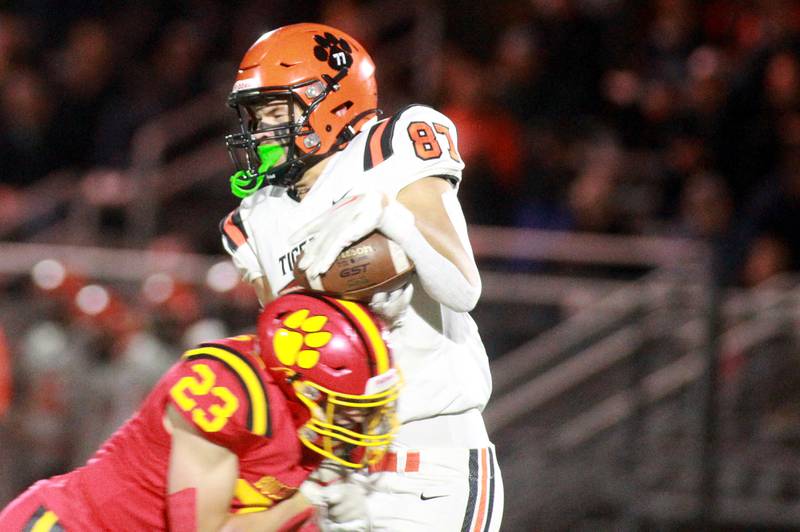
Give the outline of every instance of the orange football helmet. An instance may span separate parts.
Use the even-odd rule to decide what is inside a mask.
[[[372,115],[378,114],[375,66],[367,52],[355,39],[341,31],[321,24],[301,23],[282,27],[261,36],[244,55],[228,103],[239,113],[240,131],[225,138],[232,160],[239,170],[232,180],[235,195],[244,197],[256,191],[265,182],[290,187],[300,178],[305,170],[343,147]],[[281,124],[261,127],[253,109],[278,100],[287,102],[290,121]],[[301,113],[296,117],[294,104],[298,104]],[[285,154],[285,162],[278,161]]]
[[[347,467],[361,468],[379,461],[391,442],[398,426],[395,411],[401,380],[384,339],[384,327],[366,308],[356,303],[311,293],[294,293],[280,297],[266,306],[259,317],[258,332],[262,360],[293,406],[293,410],[300,419],[299,438],[306,447]]]

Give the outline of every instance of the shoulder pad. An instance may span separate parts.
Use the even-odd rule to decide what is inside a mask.
[[[451,176],[457,183],[464,165],[458,152],[457,133],[455,126],[448,117],[430,107],[418,104],[412,104],[402,109],[394,115],[373,125],[368,133],[364,157],[364,172],[369,170],[392,158],[407,172],[423,175],[434,175]]]
[[[267,391],[258,358],[247,354],[248,350],[237,348],[237,338],[216,342],[206,343],[184,353],[175,381],[169,391],[170,399],[186,418],[202,432],[213,435],[212,439],[223,442],[236,440],[235,434],[244,430],[257,436],[271,436],[270,418]],[[241,337],[239,344],[243,347],[249,337]]]

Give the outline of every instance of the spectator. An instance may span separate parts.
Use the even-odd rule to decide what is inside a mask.
[[[25,186],[43,177],[60,166],[60,133],[56,130],[54,120],[55,102],[46,87],[42,76],[32,69],[22,67],[9,74],[4,85],[0,86],[0,160],[2,164],[0,171],[0,182],[19,186]]]
[[[461,158],[467,162],[466,173],[460,193],[472,207],[465,214],[472,223],[509,224],[515,202],[521,193],[522,152],[521,147],[524,137],[522,128],[514,116],[487,99],[485,89],[489,84],[489,79],[484,67],[473,58],[455,51],[446,59],[444,76],[448,81],[444,87],[442,112],[451,118],[458,129],[458,142]]]
[[[50,67],[62,91],[61,101],[57,111],[55,121],[58,125],[61,136],[63,149],[60,154],[60,166],[76,166],[85,169],[93,163],[95,133],[100,111],[106,104],[113,89],[113,84],[117,74],[115,66],[113,45],[108,25],[97,19],[85,19],[76,22],[69,30],[66,45],[50,57]]]

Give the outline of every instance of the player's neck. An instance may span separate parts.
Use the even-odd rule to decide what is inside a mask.
[[[303,199],[316,182],[330,161],[332,157],[327,157],[307,170],[295,186],[295,193],[299,201],[302,201]]]

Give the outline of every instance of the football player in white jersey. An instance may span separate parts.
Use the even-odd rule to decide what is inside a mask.
[[[243,201],[222,223],[223,242],[245,280],[252,282],[263,304],[271,300],[291,282],[298,253],[306,251],[299,267],[312,277],[326,271],[340,250],[376,228],[398,243],[417,266],[412,289],[375,296],[373,307],[395,322],[390,338],[396,362],[405,377],[405,392],[397,407],[401,426],[391,452],[362,480],[350,478],[317,491],[316,500],[330,503],[328,528],[405,531],[499,531],[503,505],[503,485],[493,446],[488,437],[481,414],[492,390],[488,360],[476,326],[468,313],[479,299],[481,284],[456,194],[464,165],[458,153],[456,128],[449,118],[429,107],[413,104],[386,118],[378,111],[375,66],[364,48],[348,34],[320,24],[295,24],[262,35],[245,54],[228,102],[239,114],[241,130],[225,139],[238,172],[231,177],[231,189]],[[362,508],[356,504],[362,491],[366,494]]]

